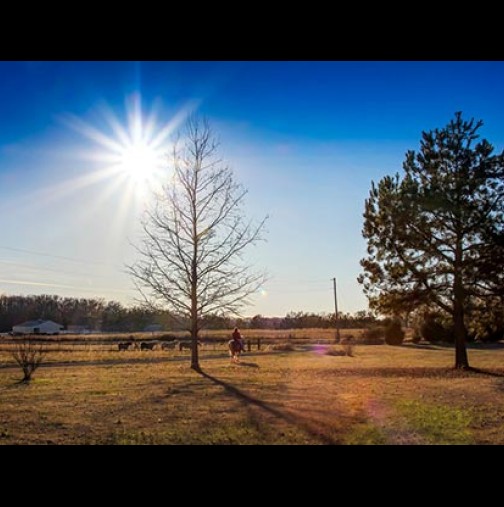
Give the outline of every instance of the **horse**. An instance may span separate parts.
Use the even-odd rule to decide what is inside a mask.
[[[118,343],[118,350],[120,351],[124,351],[129,349],[133,344],[132,340],[127,342],[122,342]]]
[[[241,343],[233,339],[230,339],[228,343],[229,352],[231,359],[232,362],[239,362],[239,357],[241,353],[243,350]]]
[[[140,347],[140,349],[141,351],[146,350],[154,350],[155,345],[156,347],[156,342],[141,342]]]

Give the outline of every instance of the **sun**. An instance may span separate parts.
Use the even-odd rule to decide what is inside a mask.
[[[128,177],[138,183],[146,182],[151,180],[160,168],[161,162],[161,154],[158,149],[144,141],[140,141],[124,146],[119,156],[119,167],[124,173]]]
[[[149,195],[152,190],[156,191],[160,189],[167,175],[167,165],[166,156],[172,146],[172,138],[175,131],[179,126],[195,108],[198,104],[190,102],[173,115],[169,121],[161,124],[158,119],[160,108],[153,107],[149,114],[144,113],[140,94],[134,94],[126,100],[126,118],[122,119],[106,105],[102,105],[100,118],[105,121],[99,127],[72,115],[67,115],[61,119],[71,128],[87,138],[97,145],[92,154],[93,159],[103,163],[103,168],[91,175],[89,179],[98,180],[106,179],[114,180],[116,188],[123,187],[123,194],[142,199]]]

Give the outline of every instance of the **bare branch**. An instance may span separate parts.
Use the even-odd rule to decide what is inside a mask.
[[[245,220],[241,206],[248,191],[234,181],[232,170],[218,156],[219,143],[215,138],[207,122],[189,118],[184,134],[174,146],[170,160],[172,180],[163,187],[163,192],[155,195],[151,208],[146,214],[142,223],[143,241],[136,248],[140,260],[127,268],[144,299],[163,303],[178,315],[190,319],[192,336],[196,340],[203,316],[216,312],[237,314],[266,280],[264,274],[253,271],[251,267],[242,261],[242,255],[247,247],[263,239],[266,217],[256,224]],[[197,365],[197,347],[193,347],[192,366]]]

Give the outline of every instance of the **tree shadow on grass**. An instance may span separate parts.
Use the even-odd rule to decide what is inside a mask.
[[[0,391],[5,391],[13,389],[21,389],[28,388],[31,384],[30,380],[28,382],[24,380],[15,380],[11,383],[7,384],[0,388]]]
[[[431,344],[426,343],[422,344],[420,344],[409,342],[407,342],[402,344],[403,347],[412,348],[422,350],[442,350],[440,346],[435,346]]]
[[[454,349],[456,344],[449,342],[428,342],[424,341],[420,343],[404,342],[402,345],[403,347],[412,348],[423,350],[439,350]],[[470,342],[466,344],[467,349],[474,350],[491,350],[500,349],[504,348],[504,342]]]
[[[485,370],[478,368],[470,367],[467,371],[474,373],[492,377],[504,378],[504,372],[500,371]]]
[[[280,410],[263,401],[249,395],[232,385],[212,376],[200,369],[198,372],[204,377],[218,385],[224,388],[227,393],[237,398],[245,404],[254,406],[288,423],[301,429],[313,437],[328,445],[334,445],[340,443],[311,427],[307,422],[298,417]]]
[[[259,368],[259,365],[256,363],[252,362],[240,361],[241,362],[233,363],[233,364],[239,367],[244,367]]]
[[[495,368],[491,370],[483,370],[475,368],[461,369],[456,369],[452,367],[433,366],[429,367],[419,366],[389,367],[369,367],[363,368],[358,366],[354,368],[350,367],[343,367],[335,369],[331,372],[332,376],[346,378],[352,377],[363,378],[434,378],[442,379],[459,378],[474,378],[475,375],[486,375],[496,377],[504,377],[504,369],[499,368]]]

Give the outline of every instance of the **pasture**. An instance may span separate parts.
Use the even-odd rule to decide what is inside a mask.
[[[136,332],[132,333],[124,332],[77,334],[62,334],[53,336],[38,335],[34,336],[42,341],[47,340],[52,343],[72,343],[91,344],[96,343],[105,344],[119,341],[132,340],[136,341],[172,339],[185,340],[189,339],[189,333],[181,331],[174,331],[170,332]],[[323,329],[315,328],[305,329],[285,329],[280,330],[262,329],[249,329],[241,330],[242,336],[246,339],[256,340],[258,338],[271,341],[293,340],[330,341],[334,340],[335,332],[332,328]],[[200,340],[210,342],[217,342],[231,339],[231,330],[202,330],[200,334]],[[341,337],[351,335],[357,338],[363,333],[364,329],[341,329]],[[10,337],[6,335],[3,341],[8,341]],[[3,340],[0,336],[0,346]]]
[[[73,345],[57,343],[50,348],[45,365],[36,371],[30,385],[18,383],[21,376],[8,351],[9,345],[2,345],[0,352],[0,444],[504,444],[504,346],[474,345],[469,350],[471,364],[481,372],[452,371],[453,349],[439,346],[406,344],[400,347],[357,345],[353,357],[325,355],[325,345],[297,346],[294,352],[273,351],[270,347],[244,355],[240,364],[231,364],[223,349],[204,343],[200,350],[202,374],[190,370],[188,350],[117,350],[117,346],[84,344]]]

